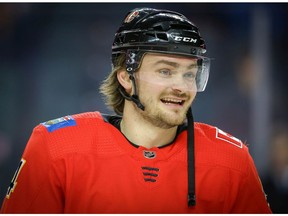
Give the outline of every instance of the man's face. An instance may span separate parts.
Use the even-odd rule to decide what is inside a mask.
[[[197,61],[195,58],[172,55],[148,53],[144,56],[140,69],[135,74],[136,81],[140,100],[145,107],[145,111],[137,109],[143,117],[154,125],[161,128],[170,128],[182,124],[185,120],[187,111],[195,97],[197,91],[195,78],[197,70]]]

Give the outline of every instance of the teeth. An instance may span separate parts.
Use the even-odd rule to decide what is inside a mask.
[[[169,99],[163,99],[168,102],[173,102],[177,103],[181,102],[181,100]]]
[[[161,99],[166,103],[182,103],[182,100],[167,98],[163,98],[165,99]]]

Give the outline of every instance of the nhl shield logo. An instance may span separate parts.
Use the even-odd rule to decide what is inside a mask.
[[[156,152],[152,151],[148,151],[144,150],[143,153],[144,157],[148,159],[152,159],[156,158]]]

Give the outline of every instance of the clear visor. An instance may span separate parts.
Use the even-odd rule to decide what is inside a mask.
[[[143,71],[134,73],[135,78],[142,81],[152,84],[162,86],[168,87],[177,88],[184,91],[203,92],[205,89],[208,81],[210,68],[210,58],[200,58],[200,64],[196,64],[192,66],[188,69],[183,70],[179,70],[176,68],[171,69],[167,68],[163,68],[152,71]]]

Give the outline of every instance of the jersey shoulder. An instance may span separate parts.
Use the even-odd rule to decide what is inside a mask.
[[[86,113],[82,113],[78,114],[70,115],[65,116],[50,120],[47,121],[42,123],[37,127],[36,128],[41,130],[42,128],[46,128],[47,132],[50,133],[54,132],[61,130],[62,132],[64,131],[60,129],[68,128],[68,129],[73,126],[78,127],[82,127],[92,122],[95,123],[103,121],[103,119],[100,112],[87,112]]]
[[[226,132],[215,126],[210,125],[202,123],[195,123],[195,129],[201,137],[202,137],[214,142],[215,143],[223,143],[232,145],[241,149],[245,148],[246,146],[241,140]],[[223,146],[226,147],[228,146]]]
[[[32,140],[34,136],[42,136],[42,143],[36,145],[45,145],[49,150],[51,157],[55,159],[67,154],[75,153],[82,154],[88,154],[100,152],[104,149],[108,154],[111,153],[117,152],[117,146],[112,146],[114,142],[115,136],[115,131],[117,130],[114,126],[107,122],[100,112],[87,112],[78,114],[69,115],[44,122],[35,127],[32,136]]]
[[[247,157],[249,157],[249,153],[247,145],[239,139],[228,133],[214,126],[202,123],[195,123],[195,139],[198,141],[199,145],[197,146],[198,150],[198,154],[203,155],[199,158],[201,161],[201,163],[217,165],[242,171],[246,169],[247,161]]]

